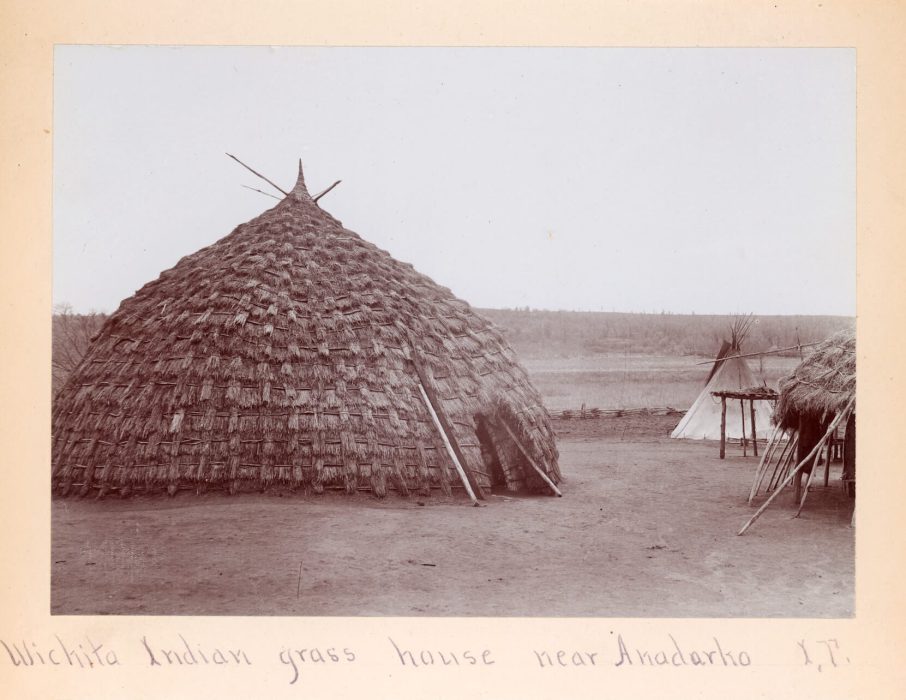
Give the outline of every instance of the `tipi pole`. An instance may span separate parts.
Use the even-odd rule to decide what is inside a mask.
[[[757,520],[770,504],[781,492],[783,488],[791,482],[794,476],[798,474],[803,467],[812,459],[831,433],[837,426],[844,414],[848,414],[855,400],[854,396],[847,405],[845,409],[838,414],[832,422],[824,437],[790,473],[771,495],[742,528],[737,534],[742,535]]]
[[[474,504],[479,505],[477,497],[473,491],[462,465],[459,460],[439,419],[421,381],[418,384],[423,401],[431,416],[436,428],[441,436],[449,456],[455,467],[458,473],[467,493]]]
[[[520,451],[525,457],[529,463],[558,497],[562,497],[562,493],[543,470],[537,464],[529,454],[515,434],[509,426],[504,420],[499,420]]]

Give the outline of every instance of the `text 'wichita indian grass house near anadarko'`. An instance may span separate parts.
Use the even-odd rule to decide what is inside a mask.
[[[154,493],[227,488],[230,492],[281,487],[319,493],[327,489],[408,494],[462,488],[480,498],[492,487],[552,493],[561,479],[552,426],[541,398],[498,329],[445,288],[359,237],[322,209],[307,191],[300,165],[297,184],[276,206],[237,228],[223,239],[185,258],[124,301],[107,320],[56,399],[53,410],[52,483],[58,494]]]

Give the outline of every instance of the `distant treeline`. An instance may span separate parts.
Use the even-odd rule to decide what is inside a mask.
[[[714,356],[724,339],[728,340],[734,316],[722,315],[649,314],[605,312],[543,311],[525,309],[483,309],[480,311],[501,328],[516,351],[524,356],[576,356],[603,353],[625,352],[646,354]],[[819,341],[839,330],[854,325],[854,318],[837,316],[756,316],[742,347],[751,352],[782,348]]]
[[[501,328],[516,351],[525,357],[567,357],[619,352],[645,354],[714,356],[724,338],[728,339],[733,316],[618,313],[604,312],[541,311],[525,309],[482,309],[481,312]],[[854,318],[833,316],[756,316],[744,345],[745,350],[758,351],[816,342],[843,328],[853,326]],[[53,389],[54,395],[85,352],[91,339],[107,318],[103,313],[75,314],[66,304],[56,307],[53,319]]]
[[[101,313],[79,314],[74,313],[68,304],[55,305],[52,321],[52,395],[56,395],[63,385],[70,372],[75,368],[85,353],[92,338],[100,329],[107,316]]]

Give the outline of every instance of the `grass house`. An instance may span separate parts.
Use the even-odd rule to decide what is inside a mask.
[[[284,488],[320,493],[325,490],[368,491],[380,498],[391,490],[403,495],[462,489],[479,499],[492,489],[556,493],[559,480],[558,455],[548,411],[499,330],[453,293],[345,228],[307,192],[301,166],[296,186],[275,206],[208,247],[186,257],[124,301],[106,321],[56,399],[53,407],[52,484],[58,494],[163,493],[224,489],[230,492]]]
[[[797,462],[803,461],[823,437],[831,422],[854,401],[856,389],[856,341],[854,330],[842,330],[815,347],[812,353],[796,367],[792,373],[779,382],[779,397],[773,419],[779,427],[797,438]],[[855,466],[855,408],[846,416],[843,447],[843,479],[849,491],[854,494]],[[797,499],[801,485],[797,478]],[[803,472],[810,473],[810,465]]]

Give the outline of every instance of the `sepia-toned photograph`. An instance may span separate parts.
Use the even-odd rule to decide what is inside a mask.
[[[856,409],[856,52],[852,49],[190,47],[61,45],[54,48],[52,406],[50,441],[51,615],[104,615],[743,618],[851,618],[855,615]]]

